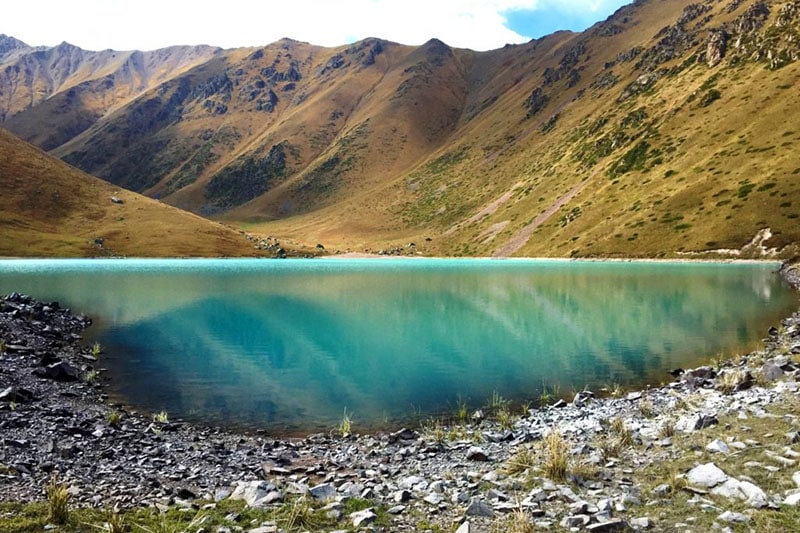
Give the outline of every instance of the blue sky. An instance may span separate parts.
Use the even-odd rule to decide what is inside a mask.
[[[549,5],[540,2],[536,9],[513,9],[504,13],[507,27],[518,34],[532,38],[539,38],[558,30],[582,31],[597,22],[604,19],[619,8],[629,2],[618,0],[611,0],[607,1],[599,1],[593,6],[586,8],[577,4],[572,5],[564,2],[550,2]]]
[[[285,37],[327,46],[337,46],[368,37],[377,37],[416,46],[435,36],[453,47],[487,50],[524,42],[561,29],[581,30],[606,17],[626,2],[618,0],[336,0],[294,0],[277,2],[273,0],[228,0],[210,5],[192,0],[39,0],[35,2],[11,2],[3,6],[0,32],[16,37],[31,45],[53,45],[66,41],[86,49],[147,50],[182,44],[207,44],[227,48],[265,45]]]

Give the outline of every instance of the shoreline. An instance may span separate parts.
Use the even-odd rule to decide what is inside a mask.
[[[800,310],[771,329],[762,349],[715,366],[688,370],[668,385],[601,398],[581,390],[570,403],[562,401],[505,420],[498,410],[451,424],[432,423],[426,427],[354,436],[316,434],[301,438],[275,439],[259,431],[250,434],[156,419],[110,404],[102,386],[86,379],[101,364],[81,342],[79,334],[90,322],[67,311],[16,296],[0,300],[0,330],[5,341],[0,359],[0,429],[4,437],[0,465],[0,500],[18,502],[42,500],[42,488],[55,471],[70,488],[75,506],[160,509],[177,506],[191,509],[193,499],[220,506],[232,497],[244,497],[248,505],[270,512],[304,497],[316,508],[354,500],[367,502],[393,530],[413,529],[421,522],[438,525],[443,530],[488,531],[522,513],[536,528],[573,527],[602,531],[625,527],[641,530],[675,525],[653,512],[665,495],[658,496],[654,487],[630,477],[666,461],[676,464],[696,456],[697,449],[678,450],[679,440],[697,438],[712,442],[712,435],[746,416],[749,425],[800,394],[797,383],[800,348]],[[534,463],[521,473],[508,466],[527,450],[542,459],[548,454],[542,443],[555,431],[567,441],[574,472],[565,480],[552,481]],[[760,490],[756,506],[746,506],[749,521],[798,504],[800,487]],[[760,437],[760,450],[774,438],[776,453],[785,448],[791,452],[774,462],[790,480],[799,442],[774,434]],[[612,441],[608,422],[619,419],[630,435],[630,448],[607,456],[603,443]],[[690,497],[711,501],[714,508],[744,511],[738,499],[711,494],[701,486]],[[32,369],[59,365],[72,379],[65,381],[31,376]],[[353,516],[340,513],[325,530],[357,527]],[[800,271],[783,265],[780,274],[797,290],[800,286]],[[697,522],[684,523],[687,530],[703,531],[704,502],[699,502]],[[728,436],[727,444],[744,446],[737,454],[756,448],[745,440]],[[739,473],[726,469],[729,479],[760,479],[753,472]],[[677,439],[659,434],[669,421]],[[769,369],[771,379],[759,382]]]

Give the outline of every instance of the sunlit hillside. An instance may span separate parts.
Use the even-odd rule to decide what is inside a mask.
[[[791,256],[800,238],[800,163],[794,153],[800,139],[800,8],[796,1],[731,1],[645,0],[627,6],[583,33],[560,32],[526,44],[485,52],[454,49],[437,40],[412,48],[374,38],[338,48],[323,48],[286,39],[261,48],[198,52],[172,73],[152,80],[128,101],[103,107],[87,103],[103,94],[86,85],[70,101],[63,89],[26,109],[6,112],[6,126],[89,173],[187,210],[251,230],[339,250],[401,249],[426,254],[469,255],[623,256],[730,255],[757,239],[749,252],[763,248]],[[85,118],[87,126],[70,130],[60,116]],[[18,63],[25,52],[18,45],[12,55]],[[17,94],[3,81],[2,94]],[[10,60],[7,52],[0,60],[4,69]]]

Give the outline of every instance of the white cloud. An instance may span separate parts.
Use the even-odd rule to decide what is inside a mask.
[[[601,0],[348,0],[333,1],[291,0],[285,2],[234,0],[211,3],[182,0],[40,0],[36,2],[14,2],[4,6],[0,31],[19,38],[33,45],[53,45],[65,40],[87,49],[151,49],[176,44],[208,44],[226,47],[265,45],[285,36],[321,45],[335,46],[370,36],[379,37],[407,44],[420,44],[435,36],[453,46],[483,50],[501,47],[505,44],[525,42],[529,39],[505,27],[502,13],[511,9],[555,9],[561,12],[595,10],[605,2]]]

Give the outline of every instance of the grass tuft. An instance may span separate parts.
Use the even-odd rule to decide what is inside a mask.
[[[110,412],[107,416],[107,420],[108,424],[115,427],[118,426],[121,421],[122,416],[119,411],[114,410]]]
[[[161,411],[153,415],[153,421],[157,423],[164,424],[168,424],[169,422],[168,413],[164,410]]]
[[[537,457],[535,451],[529,447],[523,446],[513,455],[507,460],[504,470],[510,475],[518,474],[524,472],[537,465]]]
[[[48,506],[48,522],[59,525],[66,524],[69,517],[69,493],[66,485],[58,482],[56,475],[53,475],[45,488],[45,492]]]
[[[347,409],[345,406],[342,418],[337,427],[336,432],[342,437],[346,437],[351,435],[352,427],[352,421],[351,416],[347,413]]]
[[[565,481],[568,469],[568,443],[563,437],[560,432],[553,430],[543,439],[544,471],[545,476],[554,481]]]

